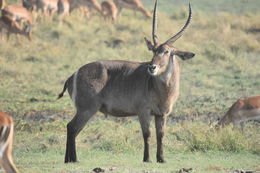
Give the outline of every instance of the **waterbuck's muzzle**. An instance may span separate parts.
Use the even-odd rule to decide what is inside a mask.
[[[158,70],[158,69],[157,65],[152,64],[148,66],[148,72],[152,75],[156,75]]]

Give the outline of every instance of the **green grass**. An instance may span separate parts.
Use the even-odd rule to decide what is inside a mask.
[[[146,50],[143,38],[145,36],[149,38],[151,30],[151,22],[147,20],[136,18],[126,21],[125,19],[133,13],[126,13],[124,17],[123,15],[114,26],[106,22],[98,23],[103,20],[95,16],[90,22],[83,19],[78,19],[76,14],[67,19],[67,23],[71,23],[71,25],[64,24],[61,26],[56,22],[49,22],[38,24],[35,29],[34,36],[34,42],[31,43],[26,40],[19,44],[15,42],[14,36],[8,44],[1,43],[1,69],[0,74],[5,77],[0,81],[1,84],[0,89],[1,105],[2,109],[20,115],[31,110],[55,110],[59,111],[63,110],[71,110],[70,101],[67,97],[61,101],[55,101],[56,95],[60,92],[67,77],[68,77],[81,66],[92,61],[106,59],[121,59],[135,61],[150,61],[152,54]],[[258,94],[259,86],[259,74],[258,69],[259,63],[258,59],[259,55],[259,34],[248,33],[248,29],[255,28],[259,25],[258,15],[242,16],[238,19],[234,15],[226,13],[219,13],[215,15],[195,15],[191,27],[186,34],[177,42],[175,46],[181,49],[192,51],[196,53],[196,57],[189,61],[182,63],[181,95],[174,111],[178,111],[178,114],[186,114],[185,109],[190,106],[194,108],[194,103],[189,103],[189,101],[197,101],[195,105],[204,104],[204,106],[199,106],[200,111],[210,111],[209,106],[218,110],[222,109],[221,115],[237,98],[254,95]],[[185,19],[174,20],[161,13],[158,30],[160,41],[167,39],[181,27],[185,21]],[[123,40],[123,42],[119,47],[111,48],[112,40],[117,39]],[[33,98],[39,100],[34,102],[29,101]],[[218,104],[211,104],[216,101]]]
[[[97,167],[101,167],[107,170],[113,168],[115,173],[128,172],[139,173],[147,171],[152,172],[163,172],[174,173],[183,168],[193,168],[194,172],[208,173],[209,172],[228,172],[225,170],[244,169],[251,170],[259,166],[259,159],[255,155],[247,154],[239,153],[241,154],[214,153],[210,152],[206,154],[198,152],[192,153],[183,153],[171,154],[173,153],[167,155],[168,162],[166,164],[150,163],[142,163],[140,158],[142,157],[141,152],[132,154],[120,153],[103,152],[97,151],[81,150],[78,155],[83,157],[79,163],[73,164],[63,164],[63,154],[55,151],[49,151],[45,154],[35,153],[28,155],[23,155],[23,160],[19,162],[18,166],[21,172],[26,172],[31,173],[36,172],[40,173],[49,172],[78,172],[80,173],[85,172],[89,172],[93,169]],[[214,167],[218,167],[223,171],[214,171]],[[31,157],[38,158],[33,160],[32,161]],[[213,171],[209,171],[210,168],[213,168]],[[48,154],[48,158],[43,157]]]
[[[115,172],[174,172],[182,168],[193,168],[194,172],[222,172],[226,169],[259,169],[260,157],[260,126],[250,122],[242,133],[237,129],[228,128],[215,132],[207,125],[223,115],[238,98],[259,95],[260,87],[259,72],[260,60],[260,33],[251,31],[260,28],[260,15],[256,8],[260,5],[258,0],[243,0],[217,1],[193,0],[193,20],[191,26],[182,38],[173,45],[178,48],[196,53],[195,58],[189,61],[182,62],[180,96],[168,121],[167,134],[165,138],[165,157],[168,162],[162,165],[155,163],[155,157],[156,143],[154,129],[151,144],[151,154],[153,163],[146,164],[142,163],[143,146],[140,126],[136,118],[112,118],[106,119],[98,113],[87,125],[77,139],[77,146],[80,163],[67,165],[63,164],[66,136],[66,125],[73,116],[75,110],[67,94],[60,100],[55,100],[62,89],[65,80],[81,66],[92,61],[110,59],[118,59],[134,61],[150,61],[152,56],[145,46],[144,37],[151,38],[151,20],[146,20],[139,12],[135,18],[131,11],[125,10],[118,20],[114,25],[96,16],[89,20],[83,19],[78,11],[74,13],[61,25],[56,21],[38,22],[34,29],[34,41],[30,42],[24,39],[18,43],[14,35],[9,42],[0,41],[0,108],[14,117],[16,125],[15,130],[14,157],[21,172],[87,172],[96,167],[101,167],[105,168],[116,167]],[[160,1],[158,35],[161,43],[178,31],[186,21],[187,13],[187,1],[174,0],[174,2],[168,0],[169,4]],[[120,45],[112,45],[115,39],[123,40]],[[153,2],[147,0],[143,2],[151,9]],[[218,168],[222,171],[213,171]]]
[[[174,172],[182,168],[192,168],[197,172],[208,172],[208,169],[213,169],[218,168],[222,170],[246,169],[255,170],[259,170],[260,151],[255,151],[259,142],[259,129],[253,129],[253,127],[247,127],[247,131],[243,134],[236,130],[235,131],[228,128],[224,129],[219,132],[214,132],[208,127],[202,124],[193,124],[188,122],[174,126],[169,124],[167,130],[167,134],[165,140],[165,152],[166,164],[159,164],[155,162],[156,143],[155,139],[154,126],[153,130],[151,144],[151,151],[152,163],[142,163],[143,151],[142,137],[139,125],[133,118],[124,122],[116,122],[110,119],[105,120],[101,116],[90,122],[77,138],[77,147],[79,163],[73,164],[63,164],[66,135],[66,129],[64,121],[59,120],[54,122],[20,122],[16,125],[17,132],[16,132],[14,156],[21,172],[87,172],[97,167],[108,169],[115,167],[114,172],[140,172],[144,171],[159,172]],[[28,135],[29,133],[35,135]]]
[[[204,11],[208,13],[224,12],[235,13],[233,14],[249,13],[247,12],[254,13],[259,13],[259,9],[258,7],[260,4],[259,0],[227,0],[229,1],[223,0],[214,1],[208,0],[163,0],[159,1],[160,8],[161,8],[170,13],[175,11],[181,8],[183,8],[187,6],[190,1],[196,11],[195,12],[199,9]],[[148,6],[151,10],[155,2],[149,0],[143,0],[144,4]]]

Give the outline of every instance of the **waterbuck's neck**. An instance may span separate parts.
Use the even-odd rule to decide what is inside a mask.
[[[157,77],[154,78],[154,84],[155,90],[158,95],[159,96],[161,101],[165,102],[166,104],[170,106],[171,105],[177,100],[179,93],[179,89],[180,71],[180,67],[177,58],[173,57],[169,58],[169,62],[165,71]]]

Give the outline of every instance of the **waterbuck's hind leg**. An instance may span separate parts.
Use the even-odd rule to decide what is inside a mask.
[[[144,143],[144,153],[143,162],[151,162],[149,152],[149,145],[151,133],[150,128],[151,116],[149,115],[145,116],[139,115],[139,119],[141,126],[143,135]]]
[[[157,156],[157,162],[160,163],[165,163],[163,152],[163,140],[165,128],[166,120],[166,116],[155,116],[156,135],[157,141],[157,153],[156,158]]]
[[[90,107],[88,110],[82,111],[77,111],[76,115],[75,116],[67,125],[67,137],[66,150],[65,159],[65,163],[72,162],[77,162],[76,149],[76,145],[75,141],[76,137],[83,128],[87,122],[98,110],[99,109],[95,106],[92,106],[94,107]]]

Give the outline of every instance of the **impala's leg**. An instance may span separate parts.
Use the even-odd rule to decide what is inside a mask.
[[[12,155],[12,144],[13,138],[12,140],[13,136],[13,127],[11,127],[10,130],[9,136],[7,142],[6,140],[7,144],[7,145],[4,151],[3,152],[2,158],[1,160],[1,164],[6,172],[11,173],[16,173],[18,172],[13,162]]]
[[[8,31],[6,32],[7,40],[8,41],[9,41],[11,33]]]
[[[149,150],[149,146],[150,138],[151,134],[150,129],[151,116],[149,115],[141,115],[140,114],[139,119],[141,126],[143,135],[144,143],[144,154],[143,161],[146,162],[152,162],[150,161]]]
[[[122,10],[122,7],[120,6],[118,6],[118,11],[117,16],[119,16]]]
[[[52,21],[53,21],[53,17],[55,12],[56,11],[52,9],[52,10],[49,11],[49,20]]]
[[[29,31],[28,36],[28,38],[31,42],[32,40],[32,31]]]
[[[87,7],[81,7],[82,17],[83,18],[87,18],[88,20],[90,16],[89,11]]]
[[[135,7],[133,10],[134,11],[134,15],[136,18],[137,15]]]
[[[1,161],[1,163],[5,171],[9,173],[16,173],[18,172],[16,168],[13,163],[12,158],[10,155],[8,158],[8,156],[5,152]]]
[[[11,154],[12,153],[8,153],[8,149],[9,151],[8,147],[9,147],[8,145],[5,152],[4,152],[2,157],[1,164],[6,172],[11,173],[16,173],[18,172],[13,162]]]
[[[45,21],[48,17],[48,11],[47,6],[44,6],[42,10],[43,14],[42,12],[43,16],[43,21]]]
[[[17,41],[19,44],[21,42],[20,37],[20,35],[16,34],[15,33]]]
[[[4,31],[3,26],[1,25],[3,25],[1,21],[0,22],[0,29],[1,41],[5,40],[4,39],[3,37]],[[0,18],[0,20],[1,20],[1,19]]]
[[[165,128],[166,120],[166,116],[155,116],[155,123],[156,129],[157,145],[157,162],[162,163],[164,163],[165,162],[163,154],[163,140]]]
[[[240,124],[241,128],[241,131],[243,134],[245,126],[245,122],[241,122]]]
[[[1,41],[4,41],[4,32],[2,28],[0,32],[2,33],[0,33],[1,35]]]
[[[148,18],[150,14],[149,13],[144,7],[138,7],[137,10],[141,12],[141,14],[142,12],[144,16]],[[150,17],[151,17],[151,16],[150,15]]]
[[[71,162],[75,162],[77,161],[76,150],[75,138],[83,128],[87,122],[98,110],[99,109],[95,106],[92,106],[88,109],[84,111],[77,111],[76,115],[75,116],[67,125],[67,137],[66,150],[65,159],[65,163]]]
[[[112,16],[112,23],[114,24],[116,21],[116,15]]]

